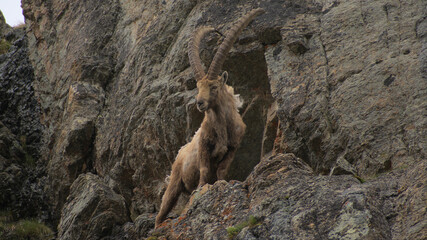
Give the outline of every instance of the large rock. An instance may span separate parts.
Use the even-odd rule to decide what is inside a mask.
[[[91,1],[78,2],[30,1],[23,1],[23,8],[27,24],[31,30],[28,34],[30,58],[34,63],[36,80],[34,85],[41,107],[42,112],[41,121],[46,127],[43,138],[45,144],[42,148],[42,157],[48,164],[48,175],[50,182],[48,188],[50,203],[53,207],[54,220],[58,222],[60,212],[69,192],[70,186],[80,173],[86,172],[92,168],[93,148],[95,136],[95,122],[104,103],[105,87],[112,77],[114,70],[111,44],[108,44],[114,30],[118,12],[118,4],[114,1],[95,2]]]
[[[426,159],[427,143],[426,135],[427,91],[425,64],[425,58],[419,58],[425,50],[425,2],[411,1],[402,4],[398,1],[333,1],[333,4],[324,4],[322,14],[304,13],[298,14],[293,20],[286,23],[281,30],[282,41],[266,50],[266,56],[273,96],[278,103],[278,112],[281,138],[277,150],[295,153],[312,166],[318,172],[334,174],[333,168],[339,167],[338,159],[352,165],[356,174],[368,177]]]
[[[316,176],[306,163],[291,154],[280,154],[261,161],[244,183],[219,181],[212,185],[206,185],[193,194],[185,211],[176,219],[168,220],[157,230],[150,234],[161,239],[187,239],[225,239],[232,229],[248,221],[253,221],[244,225],[240,232],[236,232],[234,239],[403,239],[421,239],[425,233],[424,209],[421,202],[425,197],[420,188],[427,176],[425,172],[426,163],[420,163],[414,173],[419,176],[415,178],[399,173],[385,175],[371,182],[362,184],[354,177],[346,175],[336,176]],[[417,194],[414,198],[408,201],[409,194]]]
[[[128,219],[126,205],[123,197],[112,190],[96,175],[90,173],[86,174],[82,174],[76,179],[71,187],[67,201],[62,211],[61,218],[58,228],[58,239],[64,240],[91,239],[101,239],[110,236],[114,227],[125,223]]]

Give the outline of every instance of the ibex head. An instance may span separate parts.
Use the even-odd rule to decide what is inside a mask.
[[[224,90],[224,83],[227,81],[228,75],[225,71],[220,77],[219,74],[223,64],[233,44],[236,40],[238,36],[249,23],[252,19],[265,12],[263,9],[258,8],[251,11],[240,19],[228,32],[224,40],[218,49],[212,61],[207,74],[204,72],[199,54],[199,49],[200,43],[204,35],[215,30],[211,27],[201,27],[194,33],[192,39],[190,40],[188,53],[190,64],[193,70],[197,82],[198,94],[196,97],[197,107],[199,111],[203,112],[211,108],[215,107],[217,103],[216,99],[219,92],[220,91]]]

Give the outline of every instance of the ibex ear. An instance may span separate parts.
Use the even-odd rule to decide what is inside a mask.
[[[225,84],[227,82],[228,78],[228,72],[226,71],[224,71],[221,76],[221,80],[222,84]]]

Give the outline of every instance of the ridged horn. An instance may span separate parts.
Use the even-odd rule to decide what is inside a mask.
[[[218,76],[224,62],[231,48],[236,40],[238,36],[249,23],[257,16],[265,12],[263,9],[259,8],[251,11],[244,16],[240,18],[238,22],[229,30],[223,42],[218,49],[210,66],[208,72],[208,79],[212,80],[217,79]]]
[[[199,54],[199,49],[200,43],[205,34],[210,33],[208,32],[214,31],[214,28],[210,27],[201,27],[194,33],[189,43],[188,51],[189,61],[194,73],[196,80],[197,81],[201,80],[205,75],[202,64]]]

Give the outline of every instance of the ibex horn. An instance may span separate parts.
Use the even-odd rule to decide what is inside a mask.
[[[189,43],[188,53],[189,59],[190,64],[193,70],[196,80],[197,81],[201,80],[205,75],[199,54],[199,49],[200,43],[205,34],[210,33],[208,32],[214,31],[214,28],[210,27],[201,27],[193,34],[192,38]]]
[[[257,16],[265,12],[263,9],[259,8],[251,11],[240,19],[228,32],[223,42],[220,46],[209,68],[208,73],[208,79],[213,80],[217,79],[218,76],[224,62],[232,46],[236,40],[238,36],[249,23],[253,19]]]

